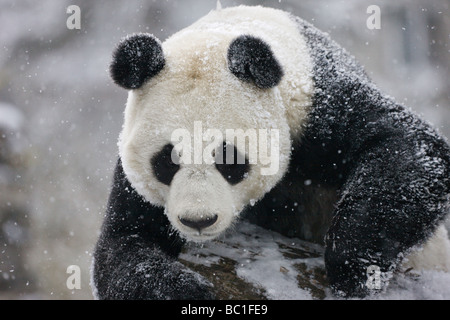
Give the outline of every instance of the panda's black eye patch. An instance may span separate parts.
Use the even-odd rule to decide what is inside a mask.
[[[250,169],[249,161],[244,155],[240,154],[235,146],[224,142],[222,147],[218,149],[215,153],[215,158],[216,168],[227,181],[232,185],[234,185],[240,182],[245,178],[248,173]]]
[[[161,182],[169,186],[174,176],[179,169],[180,168],[179,161],[176,163],[172,161],[172,151],[174,147],[172,144],[166,144],[151,160],[152,169],[157,179]]]

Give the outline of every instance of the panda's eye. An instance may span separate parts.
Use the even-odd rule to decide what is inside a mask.
[[[166,144],[161,150],[161,151],[154,156],[151,161],[152,168],[157,179],[161,182],[169,186],[174,176],[179,169],[180,168],[179,161],[172,161],[172,151],[174,147],[172,144]],[[175,155],[178,156],[178,154]]]
[[[234,145],[224,142],[222,148],[218,148],[218,149],[215,153],[215,162],[217,170],[221,173],[224,178],[232,185],[234,185],[242,181],[246,176],[250,170],[250,166],[247,158],[238,152],[237,148]]]

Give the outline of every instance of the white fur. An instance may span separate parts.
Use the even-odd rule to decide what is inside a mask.
[[[444,225],[440,225],[432,237],[421,247],[413,251],[407,258],[402,266],[404,270],[412,269],[415,272],[419,272],[422,270],[436,270],[450,272],[450,242],[447,230]]]
[[[237,214],[250,202],[261,198],[284,176],[288,165],[292,139],[300,136],[310,107],[313,90],[311,75],[312,68],[306,45],[299,32],[295,23],[286,12],[267,8],[241,6],[212,12],[189,27],[173,35],[162,44],[166,65],[158,75],[151,79],[140,89],[130,91],[125,112],[125,120],[118,144],[124,170],[133,187],[151,203],[164,207],[173,226],[189,239],[205,240],[216,236],[228,228]],[[234,186],[229,185],[213,165],[182,165],[173,180],[170,187],[159,182],[151,170],[150,159],[168,142],[174,129],[183,128],[193,132],[194,121],[201,121],[203,128],[218,129],[225,135],[225,129],[278,129],[280,136],[280,154],[278,174],[264,176],[260,174],[261,164],[254,164],[246,179]],[[241,35],[253,35],[267,42],[284,70],[285,75],[279,85],[273,89],[262,90],[250,83],[245,83],[236,78],[229,70],[227,64],[227,51],[231,41]],[[205,214],[218,214],[218,221],[200,235],[179,223],[179,216],[198,218]]]
[[[170,222],[180,230],[181,234],[192,240],[206,240],[214,238],[218,235],[231,224],[234,216],[235,210],[233,206],[233,195],[228,184],[222,177],[220,173],[211,165],[191,165],[186,167],[177,174],[172,181],[166,208]],[[200,220],[215,214],[219,217],[215,224],[200,233],[179,223],[178,216],[190,220]],[[189,181],[188,186],[185,182]]]

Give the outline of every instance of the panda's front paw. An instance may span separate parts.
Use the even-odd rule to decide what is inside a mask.
[[[166,288],[169,294],[165,299],[182,300],[212,300],[216,298],[212,292],[213,285],[197,273],[183,267],[180,274],[176,277],[174,285],[170,284],[170,286]],[[173,281],[169,281],[168,284],[171,282]]]
[[[141,262],[132,267],[126,261],[122,261],[119,266],[110,271],[99,268],[95,269],[94,281],[96,297],[101,300],[185,300],[189,299],[196,300],[210,300],[215,298],[212,292],[213,285],[198,274],[187,268],[179,262],[169,259],[161,259],[152,257],[156,259],[150,259]]]
[[[371,281],[371,274],[369,269],[372,265],[368,264],[368,259],[361,258],[350,253],[353,250],[340,250],[332,246],[328,246],[325,253],[325,264],[328,282],[331,290],[334,296],[342,298],[362,298],[373,295],[379,292],[384,285],[381,281],[381,277],[377,276],[376,281]]]
[[[168,264],[163,268],[154,268],[154,266],[141,266],[139,271],[133,279],[142,282],[137,286],[141,288],[135,291],[141,295],[138,299],[167,300],[210,300],[215,298],[212,292],[212,284],[198,274],[194,272],[177,262]]]
[[[330,288],[332,292],[335,297],[344,298],[364,298],[370,294],[370,292],[363,282],[354,279],[350,276],[349,278],[334,279],[330,281]]]

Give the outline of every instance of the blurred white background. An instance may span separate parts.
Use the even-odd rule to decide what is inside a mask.
[[[216,7],[216,0],[109,1],[0,0],[0,299],[91,299],[89,267],[103,217],[117,155],[116,143],[121,127],[127,92],[115,86],[109,78],[108,69],[113,48],[124,35],[136,32],[151,32],[163,41],[174,32],[189,25]],[[353,0],[340,1],[310,0],[241,1],[221,0],[222,6],[227,7],[241,4],[260,5],[284,9],[314,24],[355,55],[382,90],[408,106],[428,120],[446,136],[450,138],[450,82],[449,78],[450,56],[449,40],[450,20],[448,0],[369,1]],[[381,8],[381,30],[370,30],[366,27],[367,7],[374,4]],[[70,30],[66,27],[67,7],[73,4],[81,8],[81,30]],[[79,265],[81,272],[81,290],[69,290],[66,285],[68,265]]]

